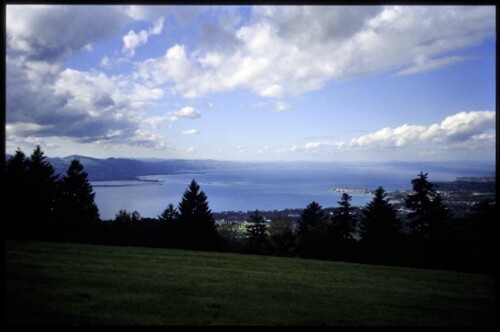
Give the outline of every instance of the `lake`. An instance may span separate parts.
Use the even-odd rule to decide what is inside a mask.
[[[489,176],[494,169],[491,165],[458,165],[454,163],[447,164],[371,163],[353,163],[347,164],[295,162],[291,163],[241,163],[236,162],[213,169],[205,169],[195,172],[161,175],[139,176],[140,181],[100,181],[92,182],[96,194],[95,199],[102,219],[112,219],[121,208],[130,212],[138,211],[142,217],[156,217],[171,203],[177,206],[192,179],[196,180],[208,198],[210,208],[215,212],[227,211],[280,210],[287,208],[303,208],[314,200],[324,207],[335,207],[342,193],[334,192],[334,188],[361,188],[373,190],[380,185],[387,190],[404,189],[411,189],[411,181],[420,171],[429,172],[429,181],[450,181],[459,176]],[[373,198],[371,194],[352,194],[352,206],[363,206]]]

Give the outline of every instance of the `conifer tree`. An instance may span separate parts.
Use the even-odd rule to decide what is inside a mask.
[[[72,160],[67,170],[66,174],[59,183],[57,206],[57,212],[60,226],[66,230],[66,234],[72,234],[74,238],[81,240],[87,240],[95,234],[90,234],[96,231],[99,220],[99,212],[94,200],[95,194],[91,185],[88,179],[88,174],[83,169],[83,165],[77,160]]]
[[[200,188],[194,179],[186,190],[178,207],[178,226],[176,231],[179,233],[179,239],[182,241],[181,246],[191,249],[212,250],[217,248],[218,244],[218,237],[213,216],[209,208],[206,194]]]
[[[449,215],[447,208],[439,194],[435,189],[435,185],[427,180],[428,174],[421,172],[416,178],[411,180],[413,188],[413,192],[407,196],[406,205],[412,212],[408,214],[409,220],[409,226],[411,230],[411,254],[416,264],[440,268],[449,263],[451,250],[449,237],[450,233],[448,221]]]
[[[446,225],[449,215],[447,208],[438,192],[436,192],[435,185],[427,180],[428,174],[421,172],[416,178],[411,180],[413,192],[409,194],[405,201],[407,208],[413,211],[408,214],[410,221],[409,225],[414,235],[420,236],[425,239],[438,238],[445,232]]]
[[[296,239],[296,249],[299,255],[303,257],[328,258],[331,252],[331,242],[329,224],[328,226],[321,205],[314,201],[308,204],[301,214],[299,221],[297,238]]]
[[[339,207],[334,209],[333,223],[333,227],[334,231],[341,240],[350,241],[353,239],[353,235],[355,231],[356,222],[351,213],[354,209],[350,203],[352,197],[346,193],[343,193],[339,202],[338,200]]]
[[[343,260],[347,259],[350,260],[354,256],[356,247],[355,245],[354,234],[356,225],[356,221],[352,214],[353,208],[350,203],[351,198],[347,193],[343,193],[339,202],[338,200],[339,207],[334,208],[333,215],[329,229],[330,235],[329,235],[331,251],[330,257],[336,260],[338,259]]]
[[[290,255],[295,241],[295,235],[292,224],[290,220],[284,219],[278,219],[272,221],[270,225],[268,230],[269,234],[269,243],[273,250],[274,254],[279,256]]]
[[[5,184],[4,195],[6,215],[5,224],[6,222],[6,234],[8,237],[17,238],[23,236],[22,231],[27,220],[27,212],[29,207],[27,197],[29,189],[30,191],[27,180],[27,175],[29,167],[29,160],[23,152],[18,148],[14,155],[5,163]]]
[[[469,218],[471,234],[476,240],[471,242],[472,246],[477,253],[474,258],[475,258],[473,264],[477,266],[482,270],[487,272],[494,273],[497,266],[498,259],[497,242],[498,216],[497,212],[496,199],[483,199],[474,206],[473,213]]]
[[[324,216],[321,205],[314,201],[308,204],[301,214],[298,224],[298,234],[300,235],[305,234],[309,230],[315,228],[320,223],[324,221]]]
[[[167,207],[162,213],[162,214],[158,216],[158,218],[161,222],[165,222],[169,224],[173,224],[176,219],[178,215],[177,209],[175,208],[173,204],[169,203]]]
[[[360,226],[361,240],[361,244],[365,252],[365,256],[377,262],[389,262],[393,261],[397,254],[397,243],[400,233],[401,225],[396,215],[396,211],[386,198],[387,194],[382,187],[378,187],[372,200],[362,210],[362,214]]]
[[[174,205],[170,203],[164,211],[158,217],[159,222],[160,222],[159,226],[158,243],[169,246],[175,244],[174,232],[175,232],[177,226],[178,216],[178,212]]]
[[[474,221],[472,226],[474,230],[479,236],[483,245],[488,247],[488,252],[494,252],[494,245],[496,242],[496,235],[497,233],[496,228],[498,216],[497,217],[497,212],[496,199],[487,199],[482,200],[474,205],[473,210],[473,214],[470,218]]]
[[[266,250],[267,239],[266,230],[266,226],[264,218],[260,216],[258,210],[257,210],[250,216],[250,220],[247,221],[246,229],[248,237],[248,243],[250,252],[255,253],[264,253]]]
[[[120,209],[115,215],[113,222],[120,225],[125,225],[129,226],[132,225],[133,221],[132,217],[132,213],[127,211],[126,209]]]
[[[400,223],[396,216],[396,211],[386,198],[387,194],[382,187],[378,187],[373,198],[362,211],[362,216],[360,226],[360,231],[362,240],[375,243],[382,242],[395,237],[399,232],[401,227]]]
[[[57,183],[57,176],[53,167],[46,159],[46,157],[38,145],[33,152],[30,158],[29,168],[27,174],[27,179],[30,189],[27,196],[28,204],[27,213],[28,211],[28,233],[31,233],[30,237],[39,238],[44,238],[48,235],[53,232],[54,226],[54,217],[55,199]]]

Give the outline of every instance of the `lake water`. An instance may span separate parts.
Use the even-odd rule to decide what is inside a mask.
[[[334,164],[312,163],[269,163],[255,164],[236,163],[218,169],[204,170],[197,173],[146,176],[140,177],[141,181],[100,181],[92,183],[96,194],[95,199],[102,219],[112,219],[121,208],[130,212],[137,211],[144,217],[156,217],[171,203],[177,206],[192,179],[195,179],[207,196],[210,208],[215,212],[228,211],[279,210],[287,208],[303,208],[314,200],[324,207],[336,207],[341,195],[331,190],[337,188],[363,188],[372,190],[381,185],[387,190],[402,189],[411,189],[411,180],[422,170],[429,172],[429,181],[446,181],[453,180],[458,176],[477,176],[490,175],[494,168],[482,166],[433,165],[385,164]],[[373,196],[369,194],[352,194],[352,206],[364,206]]]

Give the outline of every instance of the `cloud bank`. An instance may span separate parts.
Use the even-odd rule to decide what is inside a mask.
[[[326,82],[374,74],[385,71],[392,71],[399,75],[409,75],[437,69],[470,60],[469,57],[453,54],[467,47],[478,45],[485,38],[495,34],[495,14],[489,7],[428,7],[408,6],[362,7],[284,6],[271,7],[259,6],[252,9],[252,20],[230,32],[214,30],[211,39],[218,41],[213,43],[224,47],[202,47],[190,50],[186,45],[177,44],[167,49],[164,56],[149,59],[138,64],[138,76],[151,84],[168,85],[173,92],[188,98],[240,88],[249,89],[259,96],[274,98],[299,95],[322,88]]]
[[[35,5],[31,6],[19,5],[7,5],[6,17],[7,49],[8,53],[25,57],[31,60],[46,61],[56,61],[67,58],[82,50],[86,46],[104,38],[110,37],[118,33],[129,20],[120,7],[112,6],[67,6]]]
[[[441,122],[426,126],[422,125],[406,124],[393,128],[387,127],[370,134],[364,135],[345,141],[311,141],[301,145],[295,145],[288,149],[280,149],[281,152],[293,153],[330,154],[370,151],[376,153],[394,149],[402,156],[407,155],[408,151],[413,157],[428,156],[432,154],[453,152],[459,150],[467,152],[490,151],[495,145],[496,138],[495,127],[496,115],[494,111],[472,111],[470,112],[462,112],[447,117]]]

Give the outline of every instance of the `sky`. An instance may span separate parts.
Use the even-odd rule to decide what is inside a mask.
[[[39,144],[48,156],[82,155],[100,158],[110,157],[239,160],[397,161],[495,161],[496,33],[494,6],[259,6],[6,5],[6,153],[12,153],[18,148],[29,154]]]

